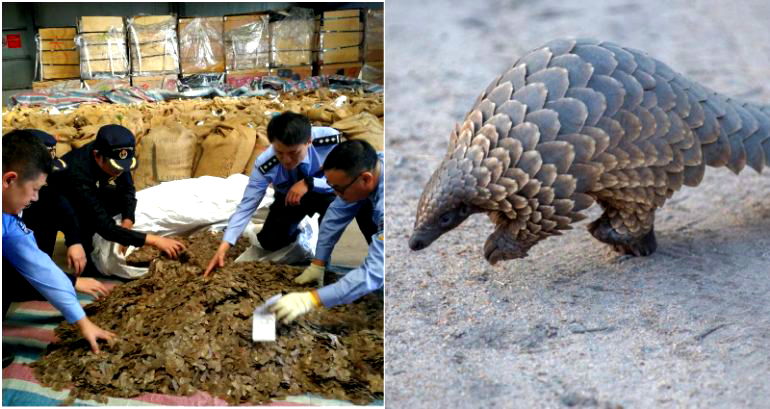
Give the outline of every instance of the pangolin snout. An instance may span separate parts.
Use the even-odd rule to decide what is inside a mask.
[[[418,238],[413,235],[409,240],[409,247],[414,251],[418,251],[423,249],[427,247],[428,243]]]

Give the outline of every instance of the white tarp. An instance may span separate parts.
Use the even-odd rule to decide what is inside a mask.
[[[230,216],[234,213],[243,196],[248,180],[247,175],[235,174],[226,179],[210,176],[166,182],[137,192],[137,203],[134,230],[163,236],[185,234],[204,228],[219,231],[224,229]],[[270,186],[244,233],[250,240],[252,244],[236,261],[267,260],[284,263],[297,263],[313,257],[318,229],[317,216],[312,219],[306,217],[301,223],[302,232],[295,243],[274,252],[268,252],[261,248],[256,240],[256,234],[261,228],[268,212],[268,208],[273,201],[273,190]],[[94,249],[91,255],[96,267],[104,274],[128,278],[137,278],[147,273],[147,268],[133,267],[126,264],[125,258],[137,248],[129,247],[124,255],[119,253],[119,243],[109,242],[96,233],[93,238]],[[118,215],[116,223],[120,222]]]

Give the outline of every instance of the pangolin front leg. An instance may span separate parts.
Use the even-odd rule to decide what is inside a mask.
[[[489,263],[493,265],[500,261],[526,257],[529,249],[534,243],[530,244],[528,240],[523,240],[526,232],[517,231],[514,224],[510,223],[506,223],[497,225],[495,230],[487,239],[484,246],[484,254]]]
[[[624,255],[647,256],[655,252],[657,245],[654,230],[654,209],[647,209],[643,207],[625,207],[622,211],[599,202],[606,209],[601,217],[589,224],[588,230],[596,239],[611,246],[616,251]]]

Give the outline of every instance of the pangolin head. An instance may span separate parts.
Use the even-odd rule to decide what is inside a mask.
[[[487,212],[497,229],[487,240],[484,251],[486,259],[491,262],[525,257],[529,249],[544,238],[560,234],[559,230],[568,229],[570,223],[584,217],[576,212],[586,207],[593,201],[589,196],[575,193],[576,179],[566,172],[575,156],[573,148],[569,143],[561,141],[543,143],[534,148],[533,138],[518,139],[507,135],[512,126],[510,119],[501,115],[489,116],[474,108],[461,125],[456,125],[451,135],[449,149],[444,159],[425,187],[418,205],[414,230],[409,242],[410,249],[423,250],[444,233],[458,226],[472,213]],[[515,132],[538,132],[529,123],[516,128]]]
[[[435,240],[446,232],[452,230],[465,220],[471,214],[480,210],[467,202],[462,184],[464,178],[461,169],[457,167],[457,161],[450,160],[443,162],[439,168],[435,171],[424,189],[419,202],[413,233],[409,241],[409,245],[412,250],[421,250],[427,247]],[[471,182],[475,185],[475,180]]]

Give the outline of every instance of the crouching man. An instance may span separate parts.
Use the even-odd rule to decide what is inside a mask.
[[[383,267],[384,257],[383,224],[384,188],[382,155],[377,153],[371,145],[364,141],[354,140],[341,143],[327,156],[323,169],[328,183],[338,196],[330,206],[321,225],[316,252],[316,257],[295,281],[301,284],[312,282],[322,283],[326,266],[329,262],[332,251],[348,224],[356,217],[359,225],[369,244],[368,253],[362,265],[352,270],[335,283],[312,291],[291,293],[282,297],[271,309],[284,323],[288,323],[300,316],[320,306],[329,308],[341,304],[349,303],[383,286]]]
[[[112,340],[115,334],[102,329],[91,322],[78,301],[73,284],[63,271],[42,251],[38,247],[33,234],[25,225],[20,216],[24,208],[37,200],[39,191],[46,183],[47,175],[52,171],[52,158],[41,142],[32,134],[26,131],[14,131],[2,137],[2,203],[3,219],[2,240],[3,244],[2,255],[14,269],[4,270],[2,274],[19,274],[61,312],[69,323],[75,323],[83,336],[89,343],[94,352],[99,353],[97,339]],[[10,293],[18,289],[3,286],[4,295],[3,318],[10,304]]]

